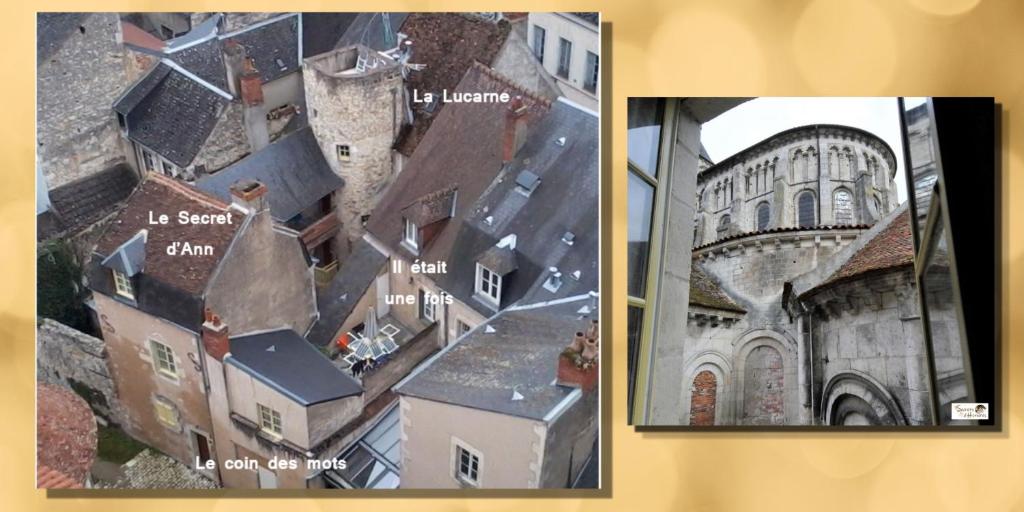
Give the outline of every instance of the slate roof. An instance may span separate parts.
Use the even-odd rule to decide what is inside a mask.
[[[596,12],[572,12],[568,13],[587,22],[595,26],[599,25],[600,14]]]
[[[148,230],[145,252],[146,269],[142,276],[148,279],[137,287],[137,299],[141,308],[147,297],[142,285],[156,281],[193,297],[201,296],[211,275],[226,252],[244,218],[238,211],[232,210],[233,224],[182,225],[176,221],[179,211],[203,214],[216,214],[230,211],[227,204],[190,186],[159,174],[151,173],[108,226],[97,242],[95,262],[102,260],[143,229]],[[181,257],[167,255],[166,248],[170,242],[184,242],[212,246],[213,255]],[[109,275],[101,279],[89,281],[94,289],[109,293]],[[150,212],[156,217],[162,214],[168,215],[170,222],[165,225],[149,225]]]
[[[55,385],[39,382],[37,386],[37,447],[38,463],[66,476],[70,480],[79,483],[84,482],[90,471],[97,452],[97,429],[95,416],[85,400],[69,389]],[[44,488],[43,481],[38,481],[37,485]],[[56,483],[60,478],[54,478],[52,483]]]
[[[372,12],[358,14],[334,45],[334,49],[342,48],[347,46],[359,44],[380,51],[386,51],[394,48],[397,42],[397,34],[401,29],[408,15],[407,13],[387,13],[390,27],[390,34],[396,39],[388,40],[385,20],[381,12]]]
[[[217,34],[218,15],[211,17],[185,35],[166,42],[163,52],[148,51],[162,58],[161,62],[131,86],[114,105],[114,110],[126,117],[128,137],[154,151],[180,167],[188,167],[199,152],[212,132],[225,106],[231,101],[223,53],[224,42],[228,39],[236,40],[246,48],[247,55],[252,57],[264,83],[299,70],[298,15],[293,14],[227,34]],[[174,67],[172,63],[216,89],[203,85]]]
[[[121,163],[102,171],[79,179],[49,191],[53,222],[49,227],[39,226],[38,239],[43,240],[66,234],[74,234],[90,226],[113,212],[121,202],[129,196],[138,184],[138,175],[127,163]]]
[[[571,341],[575,332],[587,331],[592,317],[576,313],[581,307],[590,303],[590,297],[585,296],[561,303],[523,309],[506,309],[473,330],[424,363],[396,388],[398,394],[538,420],[542,419],[575,389],[555,384],[559,355]],[[513,391],[523,396],[521,400],[513,400]],[[495,331],[489,334],[487,327]]]
[[[338,368],[300,335],[289,329],[267,332],[230,338],[230,355],[223,361],[239,368],[303,406],[308,406],[345,397],[361,394],[363,390],[360,384]]]
[[[220,36],[221,40],[233,39],[246,48],[246,55],[253,58],[263,83],[275,80],[300,69],[299,54],[298,15],[289,15],[271,23]]]
[[[229,100],[161,62],[155,69],[136,83],[144,89],[149,89],[147,95],[133,89],[114,106],[116,111],[126,114],[128,137],[149,148],[180,167],[187,167],[198,153],[214,128],[221,113]]]
[[[706,274],[700,265],[695,262],[691,265],[689,304],[711,308],[742,313],[747,312],[724,292],[716,281]]]
[[[282,222],[286,222],[344,185],[343,180],[334,173],[324,157],[311,128],[305,127],[282,138],[221,171],[202,178],[196,183],[196,187],[227,202],[231,200],[230,186],[242,180],[257,180],[268,188],[267,197],[273,217]]]
[[[472,205],[484,192],[502,169],[502,140],[508,103],[458,103],[447,106],[438,116],[439,123],[428,132],[419,148],[406,163],[403,171],[387,189],[371,215],[366,229],[390,248],[407,256],[413,256],[400,244],[403,228],[402,209],[427,194],[455,186],[458,192],[454,218],[446,221],[436,238],[421,251],[420,258],[427,262],[447,258],[457,230],[451,226],[467,215]],[[512,83],[477,63],[467,71],[456,90],[465,91],[525,94]],[[528,107],[529,124],[535,123],[549,107],[546,101],[524,95],[524,104]]]
[[[914,261],[914,251],[909,210],[905,210],[858,251],[853,255],[834,273],[817,288],[843,282],[871,272],[903,267],[912,266]]]
[[[474,297],[475,261],[508,235],[516,235],[515,257],[516,269],[502,279],[501,307],[520,301],[527,303],[545,301],[597,291],[598,285],[598,245],[599,119],[591,113],[564,101],[557,101],[527,132],[525,143],[516,156],[478,199],[460,190],[458,203],[473,201],[462,222],[452,223],[427,250],[426,260],[447,258],[450,268],[462,270],[440,276],[437,283],[450,294],[487,316],[494,311]],[[525,168],[539,176],[540,183],[528,197],[519,191],[514,178]],[[553,266],[561,272],[561,285],[554,293],[543,287]],[[572,246],[562,240],[568,231],[573,234]],[[443,244],[445,235],[453,241]],[[579,280],[572,275],[579,271]]]
[[[47,61],[53,57],[67,39],[78,32],[79,28],[91,13],[73,13],[39,12],[37,16],[37,66]]]
[[[302,13],[302,42],[303,58],[314,56],[332,50],[360,14],[356,13]]]
[[[214,38],[184,49],[167,54],[167,57],[177,63],[183,68],[224,91],[228,91],[225,63],[223,57],[223,46],[220,40]]]
[[[490,67],[505,42],[511,29],[507,20],[494,23],[478,18],[456,13],[415,13],[409,15],[401,27],[401,32],[407,35],[412,43],[411,63],[426,64],[424,70],[410,72],[407,83],[409,90],[419,90],[421,96],[427,92],[439,94],[444,90],[454,90],[475,61]],[[396,148],[406,156],[411,155],[445,105],[440,105],[431,113],[425,111],[425,104],[413,104],[414,122],[396,144]]]
[[[306,339],[318,346],[327,346],[376,277],[382,266],[386,264],[388,258],[364,239],[359,239],[348,257],[341,265],[339,271],[325,289],[318,296],[318,309],[321,315],[308,334]]]

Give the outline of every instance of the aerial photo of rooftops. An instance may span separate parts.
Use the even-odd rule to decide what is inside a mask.
[[[599,191],[600,25],[598,13],[96,13],[39,13],[37,17],[37,486],[50,489],[571,489],[600,489]]]

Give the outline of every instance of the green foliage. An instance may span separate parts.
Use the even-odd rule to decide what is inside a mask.
[[[40,246],[37,263],[37,314],[42,317],[50,318],[70,327],[89,333],[92,329],[84,303],[86,294],[82,282],[83,271],[70,244],[62,240],[57,240]]]
[[[98,439],[97,456],[100,459],[119,464],[123,464],[131,459],[141,452],[150,447],[130,437],[118,428],[107,426],[98,426]]]

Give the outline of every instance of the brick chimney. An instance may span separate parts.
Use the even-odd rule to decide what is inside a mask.
[[[263,101],[262,81],[259,72],[256,68],[252,57],[246,57],[242,74],[240,78],[240,84],[241,96],[243,103],[247,106],[255,106],[262,105]]]
[[[266,201],[267,187],[259,181],[251,180],[240,180],[230,187],[232,199],[232,203],[250,211],[257,213],[266,209]]]
[[[210,308],[206,308],[204,314],[205,320],[202,326],[201,336],[204,348],[207,354],[222,362],[224,355],[229,352],[229,344],[228,329],[227,325],[223,323],[218,315],[214,314]]]
[[[526,136],[527,107],[524,102],[522,96],[517,95],[512,99],[506,112],[504,133],[503,136],[503,163],[508,163],[513,159],[516,153],[522,146],[525,142]]]
[[[571,344],[561,352],[558,358],[557,377],[557,385],[579,388],[586,392],[594,390],[597,386],[599,373],[599,360],[597,320],[594,320],[587,332],[576,332]]]

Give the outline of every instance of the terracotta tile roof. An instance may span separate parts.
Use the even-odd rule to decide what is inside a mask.
[[[428,132],[394,183],[390,185],[371,215],[367,228],[376,238],[402,254],[409,254],[400,244],[403,228],[402,209],[428,194],[454,187],[458,194],[454,215],[420,254],[424,262],[447,258],[462,220],[502,169],[503,136],[506,124],[507,103],[454,103],[446,107],[437,117],[440,123]],[[456,89],[457,92],[507,93],[522,96],[527,110],[528,133],[550,108],[550,103],[518,88],[509,80],[477,62],[467,71]]]
[[[37,431],[38,487],[67,486],[66,480],[80,483],[85,481],[89,473],[97,452],[97,430],[95,417],[85,400],[70,390],[62,387],[44,383],[37,383]]]
[[[420,90],[420,96],[427,92],[439,94],[444,90],[453,91],[475,61],[490,67],[510,32],[510,24],[505,21],[494,23],[467,15],[454,13],[416,13],[408,15],[400,30],[407,35],[412,43],[412,62],[427,65],[423,70],[411,72],[408,81],[409,90]],[[414,124],[396,144],[396,148],[407,156],[411,155],[426,133],[434,119],[438,117],[442,107],[438,107],[433,113],[424,112],[425,105],[417,104],[413,106]]]
[[[201,295],[210,277],[227,250],[242,222],[244,216],[238,211],[232,211],[233,224],[182,225],[177,222],[179,211],[186,211],[192,214],[220,214],[228,211],[228,204],[193,187],[156,173],[151,173],[128,200],[125,206],[117,215],[97,243],[96,252],[105,257],[144,228],[148,230],[145,254],[145,267],[142,271],[150,277],[194,295]],[[165,250],[171,242],[186,242],[196,245],[208,245],[213,248],[212,255],[170,256]],[[171,221],[165,225],[149,225],[150,212],[156,217],[165,213]]]
[[[37,468],[37,488],[42,489],[80,489],[84,487],[80,483],[76,482],[66,475],[45,465],[40,464]]]
[[[691,267],[689,304],[724,310],[744,313],[747,311],[734,302],[720,287],[717,282],[707,275],[701,267],[695,261]]]
[[[869,241],[831,276],[816,288],[848,280],[870,272],[913,265],[914,257],[914,251],[909,212],[905,211]]]

